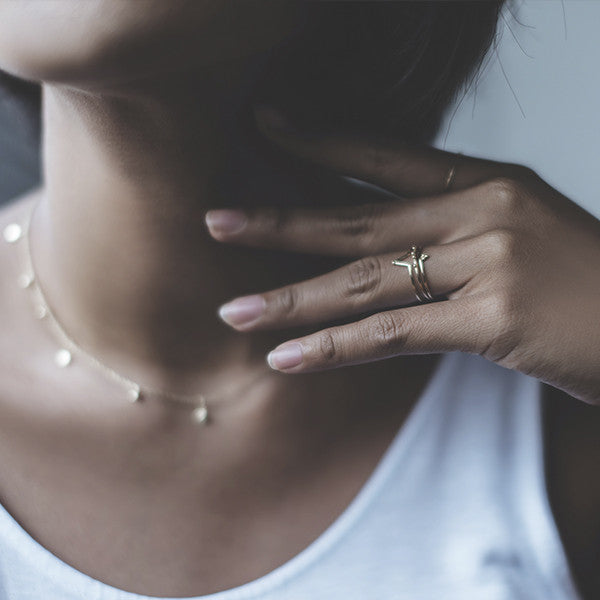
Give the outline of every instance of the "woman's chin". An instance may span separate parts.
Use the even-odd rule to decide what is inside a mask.
[[[297,18],[293,2],[281,3],[277,0],[264,0],[248,3],[231,0],[212,0],[208,2],[193,2],[170,0],[141,0],[135,1],[109,0],[0,0],[0,69],[23,79],[67,84],[84,87],[139,80],[169,72],[179,72],[183,69],[209,68],[227,61],[243,59],[265,51],[281,41],[295,26]]]

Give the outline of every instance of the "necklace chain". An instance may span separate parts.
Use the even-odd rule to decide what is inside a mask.
[[[7,242],[12,243],[24,240],[24,253],[25,271],[18,277],[18,284],[22,288],[31,290],[34,300],[34,313],[37,318],[48,322],[51,326],[62,347],[55,353],[54,359],[57,366],[63,368],[70,365],[75,354],[106,377],[125,388],[127,399],[133,403],[137,403],[146,396],[155,396],[165,400],[193,405],[192,418],[197,422],[203,424],[208,422],[208,410],[207,399],[204,394],[177,394],[142,385],[118,372],[81,347],[65,330],[51,308],[45,296],[36,273],[32,257],[30,238],[30,229],[32,221],[38,202],[35,201],[23,226],[13,222],[4,228],[4,238]],[[271,373],[269,369],[255,374],[242,386],[234,390],[238,392],[254,384]],[[222,398],[233,394],[222,394]]]

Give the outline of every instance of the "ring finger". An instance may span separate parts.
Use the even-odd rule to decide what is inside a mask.
[[[402,252],[363,258],[327,274],[260,294],[238,298],[222,306],[218,313],[226,323],[240,331],[287,327],[328,321],[351,315],[410,304],[416,301],[415,290],[407,268],[391,264]],[[469,238],[448,244],[427,247],[423,250],[429,257],[424,263],[425,276],[433,296],[441,298],[450,295],[468,283],[483,267],[479,253],[475,252],[476,238]]]

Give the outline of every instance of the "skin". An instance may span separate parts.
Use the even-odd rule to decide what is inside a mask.
[[[220,311],[224,320],[241,331],[320,322],[372,311],[376,314],[352,324],[326,329],[281,345],[270,354],[270,366],[290,374],[337,367],[406,354],[459,350],[480,355],[500,365],[531,375],[591,404],[600,405],[600,325],[598,303],[600,296],[600,221],[557,192],[527,168],[438,151],[434,149],[384,145],[365,140],[299,135],[281,126],[281,116],[261,112],[265,134],[288,151],[343,174],[368,181],[410,201],[371,204],[323,211],[285,210],[285,217],[258,208],[250,213],[210,211],[206,220],[215,239],[291,250],[357,257],[361,259],[320,277],[228,303]],[[407,271],[400,275],[392,261],[399,256],[398,247],[425,246],[427,276],[433,295],[443,302],[391,311],[381,309],[413,303],[415,291]],[[458,170],[449,189],[445,179],[453,168]],[[253,305],[254,311],[240,309]]]
[[[314,257],[294,263],[289,253],[217,243],[204,225],[206,210],[242,204],[277,206],[282,197],[295,204],[333,206],[354,197],[357,205],[366,201],[334,177],[281,170],[272,153],[237,129],[235,122],[265,53],[291,34],[299,19],[296,3],[151,1],[123,2],[18,2],[0,0],[0,69],[44,83],[44,187],[14,201],[0,213],[0,226],[22,221],[36,204],[30,235],[38,279],[63,326],[84,348],[138,382],[175,393],[206,392],[213,422],[200,432],[189,419],[189,407],[150,397],[136,406],[126,402],[122,389],[79,360],[59,371],[51,361],[58,344],[43,322],[35,320],[15,281],[21,269],[15,246],[3,245],[0,254],[0,312],[4,321],[0,349],[0,451],[7,465],[0,480],[1,502],[33,537],[74,567],[108,584],[141,594],[172,596],[207,594],[256,579],[297,554],[330,524],[357,493],[409,412],[435,366],[435,356],[417,356],[289,377],[268,368],[265,353],[299,330],[249,329],[242,335],[219,320],[216,310],[229,298],[282,286],[332,269],[341,259]],[[570,556],[588,556],[593,512],[572,504],[581,482],[565,481],[589,436],[579,435],[567,455],[557,446],[555,486],[565,497],[558,503],[571,530]],[[593,590],[585,559],[573,562],[583,588]],[[223,189],[222,179],[242,180],[240,189]],[[312,332],[311,320],[299,328],[302,335]],[[580,469],[582,480],[594,480],[589,469]],[[600,499],[588,483],[585,496]],[[263,187],[261,180],[278,181],[276,186]],[[587,413],[572,420],[590,423]]]
[[[206,209],[236,200],[245,201],[312,198],[318,204],[332,186],[300,183],[296,172],[284,173],[257,138],[238,130],[237,119],[265,52],[287,36],[297,24],[296,5],[279,3],[187,2],[141,2],[22,2],[0,1],[0,68],[43,83],[43,187],[15,200],[0,212],[0,227],[26,220],[35,205],[30,234],[36,276],[64,329],[90,353],[145,386],[180,394],[206,393],[212,423],[202,430],[190,420],[191,407],[150,396],[135,406],[127,402],[126,390],[75,357],[68,369],[58,370],[52,361],[59,344],[46,323],[33,318],[29,299],[15,283],[23,267],[19,245],[0,245],[0,452],[6,461],[0,484],[1,503],[36,540],[73,567],[109,585],[144,595],[187,596],[212,593],[256,579],[295,556],[335,520],[361,488],[414,403],[436,362],[435,357],[406,363],[368,366],[349,379],[344,373],[316,374],[299,383],[271,370],[265,361],[266,351],[281,339],[277,332],[242,337],[218,319],[217,308],[229,297],[319,272],[328,260],[294,262],[282,253],[224,247],[211,238],[204,224]],[[371,390],[377,385],[388,391],[372,401]],[[222,183],[240,181],[238,189]]]

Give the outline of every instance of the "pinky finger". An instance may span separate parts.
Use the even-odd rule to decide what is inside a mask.
[[[377,313],[354,323],[325,329],[313,334],[283,343],[269,353],[267,359],[271,368],[288,373],[298,373],[324,370],[379,360],[399,355],[437,353],[457,350],[479,354],[489,347],[496,328],[491,317],[490,303],[474,295],[458,299],[427,304]]]

